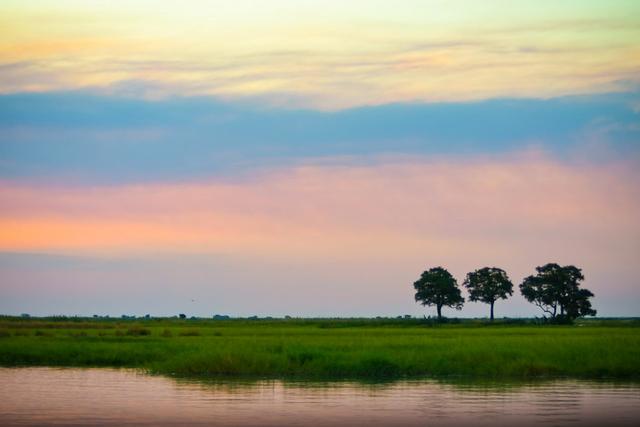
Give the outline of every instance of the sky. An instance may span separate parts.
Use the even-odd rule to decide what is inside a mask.
[[[583,268],[585,287],[594,292],[593,306],[601,316],[640,316],[640,4],[636,1],[282,1],[3,1],[0,5],[0,313],[43,315],[161,315],[360,316],[433,315],[436,310],[416,304],[412,284],[428,267],[445,266],[461,284],[467,273],[488,265],[505,269],[515,285],[513,298],[496,303],[496,316],[527,317],[543,314],[519,295],[517,285],[547,261]],[[488,306],[468,302],[461,312],[445,309],[446,316],[487,317]]]

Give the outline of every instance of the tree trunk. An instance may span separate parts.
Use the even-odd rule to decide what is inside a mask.
[[[438,304],[437,307],[437,313],[438,319],[440,322],[441,318],[441,311],[442,305]]]
[[[553,307],[553,313],[552,317],[555,318],[556,316],[556,308],[557,308],[555,304]]]
[[[494,319],[494,302],[493,300],[490,304],[490,320],[493,321]]]

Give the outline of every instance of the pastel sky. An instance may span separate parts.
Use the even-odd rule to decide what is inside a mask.
[[[640,316],[640,3],[636,1],[189,1],[2,1],[0,8],[0,313],[63,314],[246,315],[357,316],[434,314],[413,301],[412,283],[426,267],[445,266],[461,283],[466,273],[484,266],[502,266],[516,285],[543,263],[575,264],[583,269],[600,316]],[[541,314],[517,294],[496,306],[497,316],[532,316]],[[487,306],[468,303],[458,316],[487,316]]]

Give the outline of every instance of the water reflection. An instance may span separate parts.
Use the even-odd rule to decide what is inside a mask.
[[[405,425],[409,426],[510,425],[528,426],[545,425],[567,426],[572,425],[636,425],[640,419],[640,383],[631,383],[560,380],[519,383],[484,383],[424,381],[405,381],[369,384],[346,382],[210,381],[150,376],[137,371],[107,369],[0,368],[0,425],[120,425],[307,426],[372,426]]]

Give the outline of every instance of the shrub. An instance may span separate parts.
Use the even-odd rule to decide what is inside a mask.
[[[188,330],[183,330],[179,332],[179,336],[187,337],[200,336],[201,334],[199,330],[195,329],[190,329]]]
[[[129,328],[128,328],[126,332],[126,335],[131,336],[146,336],[151,335],[151,330],[149,329],[138,326],[133,326]]]

